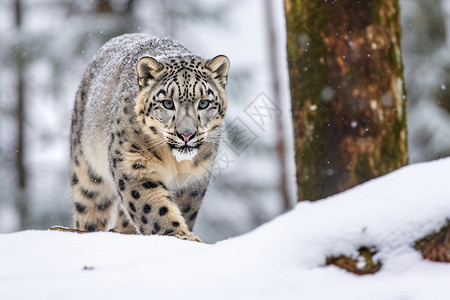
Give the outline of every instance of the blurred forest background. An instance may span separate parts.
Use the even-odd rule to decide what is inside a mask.
[[[0,232],[10,232],[25,229],[44,229],[54,225],[71,226],[71,201],[68,171],[68,139],[71,113],[76,90],[86,67],[101,45],[111,38],[124,33],[141,32],[174,38],[204,58],[210,58],[221,53],[227,55],[231,62],[228,88],[229,108],[226,120],[228,137],[222,144],[221,151],[214,167],[214,176],[206,195],[195,230],[208,243],[244,233],[271,219],[294,205],[296,194],[291,120],[286,58],[283,1],[267,0],[213,0],[158,0],[150,1],[136,0],[86,1],[64,0],[11,0],[0,2]],[[411,163],[431,160],[450,155],[450,0],[404,0],[400,2],[403,34],[402,43],[408,101],[409,150]]]

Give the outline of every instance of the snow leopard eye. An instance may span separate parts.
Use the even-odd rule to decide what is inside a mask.
[[[201,109],[205,109],[210,105],[210,101],[208,100],[201,100],[198,105],[198,108]]]
[[[171,100],[166,100],[162,101],[162,103],[165,109],[172,110],[174,109],[174,102]]]

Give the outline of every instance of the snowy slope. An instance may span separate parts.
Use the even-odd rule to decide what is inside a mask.
[[[162,236],[128,236],[110,233],[81,234],[43,231],[29,231],[0,235],[0,299],[201,299],[450,299],[449,281],[450,277],[450,264],[425,261],[411,246],[418,239],[440,228],[450,216],[450,197],[449,192],[450,158],[438,161],[409,166],[346,192],[315,203],[302,202],[292,211],[245,235],[210,245],[184,241]],[[324,266],[326,257],[342,254],[351,255],[362,245],[377,247],[377,257],[383,264],[381,271],[373,275],[357,276],[337,268]]]

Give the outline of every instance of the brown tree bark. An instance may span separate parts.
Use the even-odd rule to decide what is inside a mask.
[[[285,0],[285,7],[287,34],[287,49],[294,130],[295,155],[297,170],[297,181],[300,200],[317,200],[343,191],[368,180],[387,173],[408,163],[406,119],[406,96],[403,78],[403,68],[400,43],[401,35],[398,0],[368,0],[364,1],[342,0],[317,1],[313,0]]]
[[[379,271],[382,266],[381,262],[375,262],[373,258],[376,253],[376,250],[366,247],[362,247],[357,250],[358,252],[358,256],[363,260],[364,264],[363,268],[358,265],[359,260],[343,255],[336,257],[327,257],[326,261],[326,265],[334,265],[347,271],[353,273],[357,275],[362,275],[373,274]]]
[[[439,262],[450,262],[450,221],[448,221],[446,225],[437,232],[431,234],[423,238],[415,243],[415,248],[421,252],[424,259]]]
[[[114,11],[113,10],[109,1],[110,0],[97,0],[96,13],[102,14],[106,13],[110,13]]]

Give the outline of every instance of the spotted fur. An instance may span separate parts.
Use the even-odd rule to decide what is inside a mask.
[[[194,54],[181,45],[168,39],[157,39],[139,33],[116,38],[104,45],[88,67],[77,94],[73,113],[71,135],[71,178],[74,206],[74,224],[77,229],[89,231],[112,230],[123,233],[155,234],[170,235],[185,239],[200,241],[192,232],[193,227],[210,179],[210,170],[216,155],[221,132],[221,126],[227,107],[225,88],[230,61],[224,56],[218,56],[210,60],[205,60]]]

